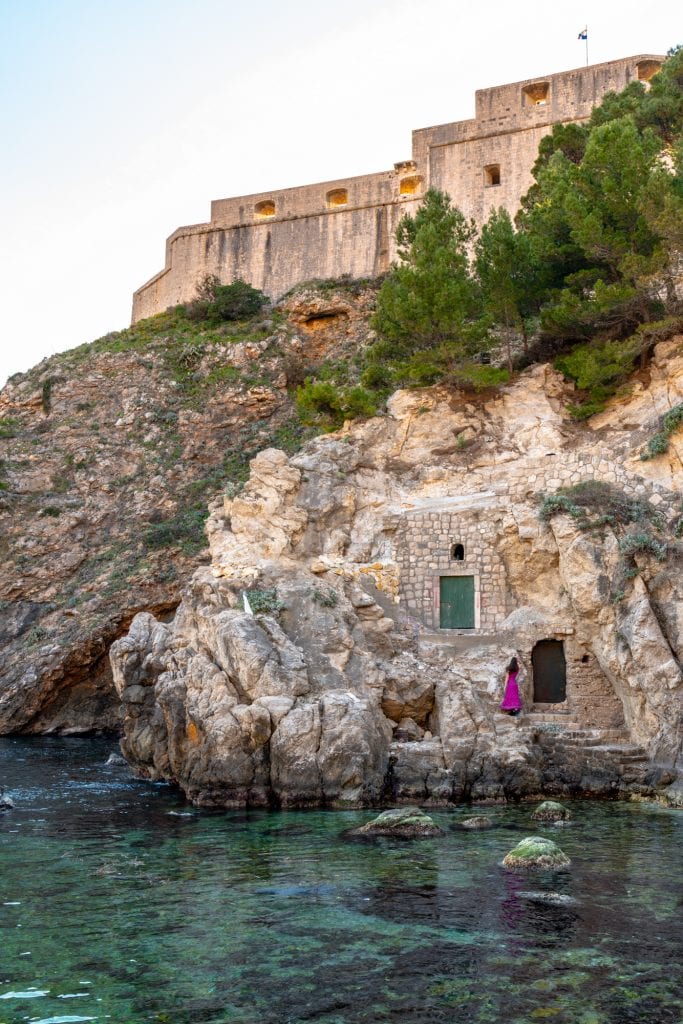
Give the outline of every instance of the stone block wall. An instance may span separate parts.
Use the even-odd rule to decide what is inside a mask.
[[[646,81],[656,71],[663,57],[643,55],[476,92],[476,118],[414,131],[412,159],[395,164],[391,171],[212,202],[210,222],[179,228],[167,239],[165,268],[133,294],[133,323],[193,297],[197,282],[207,273],[216,274],[226,284],[240,277],[275,299],[303,280],[342,276],[373,277],[387,270],[396,253],[394,233],[402,215],[413,212],[427,187],[443,188],[466,215],[481,225],[493,207],[504,206],[513,215],[531,182],[531,170],[540,140],[554,124],[585,119],[607,91],[621,89],[636,77]]]
[[[439,579],[446,575],[466,575],[475,577],[476,630],[487,632],[497,629],[509,610],[504,565],[495,547],[497,528],[496,516],[485,516],[477,509],[459,508],[455,510],[414,511],[404,515],[395,535],[395,556],[400,576],[400,600],[405,610],[426,626],[439,630]],[[454,545],[462,545],[464,556],[462,560],[453,558],[451,551]]]

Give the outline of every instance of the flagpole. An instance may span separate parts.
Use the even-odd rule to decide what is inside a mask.
[[[586,25],[585,44],[586,62],[586,66],[590,65],[589,64],[588,49],[588,28]]]

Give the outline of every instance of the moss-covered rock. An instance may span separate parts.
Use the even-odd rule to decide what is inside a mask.
[[[571,861],[555,843],[543,837],[533,836],[524,839],[503,859],[503,867],[515,869],[552,868],[568,867]]]
[[[552,801],[545,801],[537,806],[531,816],[533,820],[554,822],[561,821],[567,821],[572,817],[571,813],[565,806],[558,802]]]
[[[492,828],[495,823],[490,817],[482,816],[475,816],[462,820],[464,821],[458,823],[457,827],[468,830],[482,830]]]
[[[377,836],[386,836],[404,839],[426,838],[443,834],[443,830],[426,814],[419,808],[414,805],[385,811],[376,818],[357,829],[353,830],[353,835],[370,837]]]

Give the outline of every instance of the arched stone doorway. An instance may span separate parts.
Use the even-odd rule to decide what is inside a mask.
[[[560,703],[566,701],[566,663],[563,642],[558,640],[548,639],[537,642],[532,651],[533,695],[533,703]]]

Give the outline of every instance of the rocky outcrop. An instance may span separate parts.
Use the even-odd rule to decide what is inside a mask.
[[[252,460],[250,478],[240,493],[214,505],[207,526],[212,564],[196,572],[172,622],[141,613],[111,649],[114,683],[124,709],[122,751],[141,775],[177,781],[193,801],[210,806],[277,805],[371,805],[386,801],[436,805],[459,800],[499,801],[548,794],[650,795],[675,785],[681,757],[680,703],[683,687],[678,610],[678,524],[681,473],[670,456],[663,467],[636,458],[655,419],[630,425],[627,398],[593,429],[571,423],[565,411],[566,385],[549,367],[535,367],[493,399],[470,400],[444,389],[394,395],[386,415],[309,442],[297,456],[266,448]],[[658,536],[667,538],[668,554],[623,539],[631,528],[606,515],[588,531],[570,513],[539,519],[539,498],[585,481],[606,484],[639,514],[657,513]],[[465,539],[465,571],[479,581],[480,623],[472,630],[440,631],[434,619],[440,573],[453,574],[452,530]],[[563,646],[567,660],[567,695],[553,720],[531,690],[531,651],[548,636]],[[648,394],[652,410],[683,399],[681,339],[659,346]],[[525,714],[517,720],[499,713],[503,668],[515,652],[520,660]]]
[[[49,358],[25,374],[13,376],[0,395],[0,732],[71,733],[120,728],[120,704],[112,682],[108,651],[113,640],[126,633],[135,614],[147,610],[163,621],[177,608],[184,583],[207,558],[203,524],[208,500],[238,486],[248,471],[248,460],[261,448],[277,444],[296,448],[305,434],[294,411],[289,391],[322,359],[339,358],[363,348],[369,334],[367,310],[375,295],[374,287],[326,289],[303,288],[288,297],[280,309],[243,324],[228,323],[217,329],[180,319],[173,311],[131,329]]]

